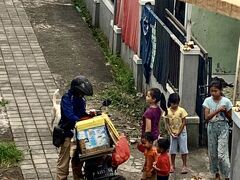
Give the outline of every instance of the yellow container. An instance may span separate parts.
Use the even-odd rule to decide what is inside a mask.
[[[90,119],[84,120],[81,121],[76,123],[75,127],[77,131],[77,139],[79,140],[79,144],[81,152],[81,154],[86,154],[94,152],[101,150],[103,150],[110,147],[110,141],[105,122],[105,120],[104,116],[97,116]]]
[[[94,117],[90,119],[80,121],[76,123],[75,127],[77,131],[77,132],[92,128],[98,127],[101,126],[105,126],[105,118],[102,116],[98,116]]]

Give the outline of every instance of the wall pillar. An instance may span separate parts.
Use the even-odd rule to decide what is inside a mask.
[[[93,6],[92,17],[92,25],[98,27],[99,27],[99,19],[100,5],[100,1],[98,0],[94,0]]]
[[[193,50],[188,51],[184,51],[182,46],[182,49],[181,47],[180,67],[179,88],[179,93],[181,100],[181,106],[186,109],[189,115],[187,118],[188,142],[189,146],[194,148],[199,146],[199,118],[196,114],[196,106],[197,86],[198,72],[199,62],[199,58],[200,50],[198,46],[194,46]]]
[[[121,28],[120,28],[116,25],[114,25],[113,30],[113,53],[116,54],[121,54],[121,45],[122,41],[121,36]]]
[[[142,64],[142,59],[140,59],[138,55],[135,54],[133,57],[133,71],[134,81],[136,89],[138,92],[142,92],[143,75]]]
[[[199,58],[200,50],[196,45],[193,50],[188,51],[184,51],[182,47],[181,49],[180,66],[179,89],[179,93],[181,100],[181,104],[184,108],[188,110],[189,115],[195,115],[196,105],[197,86],[198,72]]]
[[[231,180],[239,179],[240,175],[239,166],[240,168],[240,150],[239,152],[240,146],[240,113],[238,112],[234,112],[233,110],[232,115],[233,123],[232,140],[231,156],[231,160],[230,177]]]
[[[110,48],[112,53],[113,53],[113,49],[114,37],[114,28],[113,30],[114,25],[114,21],[112,19],[110,22],[110,30],[109,35],[110,33],[109,40],[109,48]]]

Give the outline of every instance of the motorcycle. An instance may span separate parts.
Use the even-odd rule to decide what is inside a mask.
[[[89,180],[124,180],[125,178],[121,176],[117,175],[117,167],[113,165],[112,160],[112,154],[114,150],[114,143],[111,139],[110,143],[112,148],[108,148],[105,150],[98,152],[94,153],[90,153],[90,155],[84,155],[81,151],[79,139],[80,138],[76,137],[77,147],[77,151],[79,156],[80,162],[84,162],[83,169],[83,173],[84,179]],[[102,109],[102,107],[106,107],[110,105],[111,101],[109,99],[105,100],[104,100],[99,110],[90,110],[89,115],[89,117],[85,117],[83,121],[87,121],[90,119],[94,117],[100,116],[103,114]],[[77,130],[75,130],[76,132],[77,134]],[[86,140],[89,141],[89,140],[90,139]]]

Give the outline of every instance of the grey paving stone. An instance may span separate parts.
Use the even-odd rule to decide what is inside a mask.
[[[28,144],[28,142],[26,141],[15,141],[16,146],[20,147],[21,146],[27,146]]]
[[[49,165],[53,165],[56,166],[57,160],[58,159],[47,159],[47,161]]]
[[[18,149],[22,151],[29,150],[29,147],[27,146],[17,146]],[[29,158],[31,159],[30,155]],[[26,159],[26,157],[23,158]]]
[[[35,122],[33,121],[27,121],[23,122],[24,127],[26,125],[33,125],[31,126],[35,125]]]
[[[45,129],[49,131],[50,132],[44,132],[46,133],[42,132],[39,132],[40,139],[42,137],[52,137],[52,136],[49,129]],[[49,142],[45,142],[45,141],[42,143],[47,144],[51,144]]]
[[[27,129],[32,129],[33,127],[33,129],[37,127],[34,125],[24,125],[24,128]]]
[[[22,173],[25,174],[29,174],[33,173],[33,169],[22,169]]]
[[[46,120],[42,120],[40,121],[35,121],[35,123],[37,126],[38,128],[38,125],[42,125],[47,123]]]
[[[30,141],[40,141],[40,137],[28,137],[27,139]]]
[[[21,122],[14,122],[10,121],[10,125],[13,126],[20,126],[18,127],[23,126],[23,123]]]
[[[39,179],[47,179],[52,178],[52,176],[50,172],[48,173],[39,172],[38,176],[39,174]]]
[[[37,124],[37,128],[44,128],[48,129],[49,128],[48,124]]]
[[[25,180],[26,179],[38,179],[38,175],[36,173],[32,172],[33,173],[29,173],[23,174]],[[34,170],[34,169],[33,168],[33,170]]]
[[[21,120],[26,122],[27,121],[32,121],[34,119],[31,117],[22,117]]]
[[[18,138],[14,138],[14,141],[17,142],[27,142],[27,141],[26,137],[20,137]]]
[[[24,127],[20,125],[14,126],[16,125],[11,125],[11,129],[22,129]]]
[[[8,115],[13,117],[13,115],[19,115],[19,112],[15,110],[9,110],[8,113]]]
[[[20,133],[14,133],[13,136],[14,138],[18,138],[25,137],[26,136],[24,132]],[[22,128],[17,128],[11,131],[15,132],[13,131],[20,129],[24,129]]]
[[[31,159],[26,160],[28,159],[26,159],[20,163],[21,166],[24,165],[30,166],[29,165],[33,166],[33,164],[31,163],[33,163]],[[23,155],[26,157],[28,155]],[[29,168],[25,169],[27,170],[28,169],[29,171]],[[29,156],[30,156],[30,155],[29,154]]]
[[[24,134],[25,132],[25,130],[23,129],[16,129],[11,131],[13,132],[11,133],[18,134],[16,133]]]
[[[25,131],[27,134],[28,135],[32,133],[37,133],[39,131],[35,128],[31,128],[33,127],[25,129]]]
[[[41,150],[43,149],[41,144],[37,145],[33,145],[29,146],[31,150],[38,150],[36,151]]]
[[[45,169],[49,168],[48,164],[44,163],[42,164],[35,164],[35,167],[38,169]],[[45,158],[45,157],[44,156],[44,158]]]
[[[41,141],[51,141],[52,140],[52,136],[49,136],[43,137],[42,136],[40,137]],[[49,130],[48,129],[48,131],[49,131]],[[45,145],[45,144],[44,143],[44,145]]]
[[[21,169],[26,170],[33,170],[34,168],[33,164],[24,164],[26,165],[21,165]],[[33,163],[29,161],[27,161],[30,163]]]
[[[41,143],[40,139],[39,141],[35,140],[36,141],[30,141],[28,138],[28,145],[29,143],[31,149],[32,146],[39,146],[37,145],[41,144]],[[42,147],[41,146],[41,148],[42,148]]]
[[[46,158],[44,154],[33,154],[32,157],[34,159],[45,159]],[[47,165],[46,162],[45,164]]]
[[[58,154],[54,153],[55,154],[50,153],[52,154],[46,154],[47,159],[58,159]]]
[[[21,113],[21,117],[32,117],[32,114],[28,113]]]
[[[10,122],[21,122],[22,121],[21,118],[11,118]]]
[[[28,102],[34,102],[32,103],[36,102],[36,103],[40,102],[38,98],[35,96],[34,97],[28,98]]]
[[[27,133],[26,136],[29,137],[39,137],[39,134],[38,133],[30,132],[32,133]]]
[[[42,144],[45,145],[52,145],[52,136],[49,136],[49,140],[46,140],[42,141]],[[40,136],[40,138],[41,138],[41,137]]]
[[[37,121],[45,121],[45,118],[41,116],[42,117],[34,117],[34,120]]]
[[[43,159],[33,159],[34,164],[41,164],[45,163],[46,165],[47,162],[45,158]]]
[[[40,150],[38,149],[31,149],[31,153],[37,155],[43,155],[44,153],[44,152],[41,148]]]
[[[57,153],[56,149],[52,148],[54,149],[44,149],[45,154],[57,154]]]

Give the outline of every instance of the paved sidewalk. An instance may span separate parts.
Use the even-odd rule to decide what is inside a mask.
[[[57,154],[52,144],[49,125],[50,119],[51,97],[53,92],[56,88],[54,81],[36,37],[20,0],[1,0],[0,3],[0,91],[1,95],[4,99],[9,101],[8,109],[7,110],[11,127],[13,134],[14,140],[19,148],[24,151],[25,159],[21,164],[21,168],[25,179],[40,179],[44,180],[53,179],[57,158]]]

